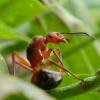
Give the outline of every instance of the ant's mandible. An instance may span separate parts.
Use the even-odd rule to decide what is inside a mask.
[[[86,33],[81,32],[75,33],[65,33],[55,32],[51,32],[46,35],[44,36],[38,36],[34,38],[27,48],[26,52],[27,56],[27,58],[29,62],[28,62],[21,57],[14,51],[12,55],[13,67],[13,73],[15,77],[15,64],[17,64],[24,68],[33,73],[33,75],[31,81],[31,82],[40,87],[44,89],[48,90],[52,89],[56,87],[61,83],[62,79],[62,72],[61,74],[60,70],[62,70],[67,73],[74,77],[75,78],[83,82],[84,80],[81,79],[71,72],[71,71],[64,67],[61,57],[61,54],[60,49],[48,49],[47,44],[50,43],[55,43],[55,44],[63,42],[64,43],[68,43],[69,41],[67,38],[66,40],[63,34],[76,34],[89,35]],[[59,71],[57,71],[45,70],[41,68],[43,67],[48,67],[52,65],[54,65],[54,66],[59,68]],[[50,57],[52,53],[54,54],[58,62],[58,63],[53,62],[55,61],[49,60],[49,56]],[[45,60],[48,62],[44,63],[44,61]],[[16,57],[17,59],[17,60],[15,59]]]

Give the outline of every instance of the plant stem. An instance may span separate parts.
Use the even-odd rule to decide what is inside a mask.
[[[82,94],[89,91],[97,88],[100,87],[100,70],[98,71],[97,71],[96,75],[97,73],[97,75],[90,77],[84,79],[85,83],[78,83],[80,82],[70,85],[71,86],[62,87],[64,88],[55,89],[47,92],[50,94],[50,95],[56,98],[58,99],[56,100],[63,100],[64,98],[68,98]]]

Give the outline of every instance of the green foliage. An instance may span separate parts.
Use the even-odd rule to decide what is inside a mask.
[[[41,13],[45,11],[45,8],[39,1],[35,0],[13,0],[15,1],[8,0],[10,1],[5,4],[6,5],[1,6],[0,11],[0,19],[8,24],[12,25],[13,26],[19,25],[33,18],[34,17],[35,17]]]
[[[84,79],[85,82],[83,83],[79,83],[73,84],[69,86],[64,87],[59,89],[56,89],[52,91],[53,90],[49,91],[50,94],[60,100],[63,100],[65,98],[69,98],[73,96],[73,97],[77,95],[79,95],[83,93],[87,92],[93,89],[98,89],[96,88],[100,87],[100,74],[98,76],[98,74],[95,76],[89,77]],[[100,72],[98,69],[97,73],[100,73]]]
[[[6,74],[10,73],[8,71],[7,65],[2,55],[0,53],[0,76]]]
[[[16,32],[12,29],[9,27],[5,25],[1,24],[0,27],[0,34],[1,32],[0,37],[2,39],[16,39],[21,40],[26,42],[30,42],[30,38],[29,38],[24,35],[20,34]]]
[[[7,97],[4,98],[4,100],[29,100],[29,98],[28,98],[23,94],[19,92],[20,93],[15,93],[7,96]]]
[[[16,100],[23,98],[25,100],[54,100],[53,98],[48,95],[43,91],[33,85],[30,84],[26,82],[24,82],[16,78],[12,77],[8,75],[9,76],[0,77],[0,99],[3,100],[14,100],[18,99]]]
[[[63,44],[48,44],[49,48],[55,48],[60,47],[62,52],[63,58],[64,66],[68,68],[73,72],[80,76],[82,78],[88,77],[92,75],[94,75],[95,71],[100,67],[100,12],[100,1],[98,0],[49,0],[36,0],[0,0],[0,77],[0,91],[6,90],[5,89],[5,87],[7,87],[6,89],[9,89],[9,94],[7,96],[5,91],[3,95],[0,93],[0,97],[4,97],[5,100],[13,99],[14,100],[21,98],[28,100],[29,100],[35,96],[34,94],[35,92],[37,97],[36,100],[42,100],[39,98],[40,96],[41,91],[34,90],[35,86],[31,86],[25,82],[20,82],[20,80],[14,79],[11,77],[6,77],[8,78],[2,77],[2,76],[6,74],[9,74],[8,69],[8,67],[4,60],[4,56],[10,67],[12,65],[10,59],[11,61],[11,54],[14,50],[18,52],[23,53],[25,50],[28,44],[35,35],[44,35],[49,32],[53,31],[66,32],[77,32],[81,31],[86,32],[92,37],[75,36],[69,35],[65,35],[66,38],[70,39],[70,44],[67,45]],[[92,90],[87,93],[74,97],[68,98],[68,96],[64,96],[66,100],[78,100],[76,99],[85,100],[83,99],[90,100],[94,100],[95,97],[98,100],[100,99],[99,93],[94,90],[92,92]],[[64,75],[64,79],[62,83],[58,88],[65,87],[77,81],[74,78]],[[20,70],[17,74],[22,77],[22,80],[27,79],[25,80],[29,80],[30,76],[28,72],[28,75],[25,70]],[[15,91],[13,94],[11,90],[10,89],[14,89]],[[43,96],[47,96],[48,98],[47,94],[43,94]],[[19,87],[15,85],[18,83]],[[91,38],[95,36],[95,39]],[[8,87],[12,85],[12,88]],[[25,91],[28,89],[30,91]],[[6,85],[6,81],[8,82]],[[22,85],[25,84],[25,86]],[[21,87],[21,92],[20,90]],[[32,88],[33,90],[30,89]]]

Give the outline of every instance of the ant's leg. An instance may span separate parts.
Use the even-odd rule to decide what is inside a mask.
[[[49,49],[44,56],[45,59],[48,59],[51,54],[52,50],[53,49]]]
[[[19,62],[15,61],[15,64],[19,65],[23,68],[27,69],[28,71],[33,72],[33,69],[29,66],[23,64]]]
[[[58,49],[54,49],[57,51],[53,51],[54,54],[58,59],[58,63],[63,66],[64,66],[62,59],[62,54],[60,50],[60,48],[56,48]],[[58,58],[58,57],[59,57],[60,58]],[[60,61],[59,62],[59,60],[60,60]]]
[[[31,65],[27,62],[15,52],[12,53],[12,57],[13,69],[13,74],[15,77],[15,57],[23,64],[27,66],[29,66]]]
[[[54,62],[50,60],[49,59],[49,64],[51,64],[52,66],[52,64],[56,66],[57,67],[58,67],[64,71],[64,72],[68,73],[75,78],[83,82],[85,81],[81,79],[77,76],[71,72],[71,71],[64,67],[58,64],[57,64]]]
[[[50,60],[47,60],[49,61],[45,64],[42,64],[42,66],[49,66],[53,64],[54,65],[58,67],[64,71],[68,73],[75,78],[82,81],[83,82],[85,81],[81,79],[74,74],[66,68],[64,67],[63,66],[62,60],[60,58],[57,54],[53,49],[51,49],[59,62],[60,62],[61,65],[57,64],[54,62]]]
[[[57,48],[56,50],[58,54],[58,57],[59,55],[61,62],[62,60],[62,54],[60,48]]]
[[[60,49],[59,47],[57,50],[56,48],[56,52],[53,48],[53,51],[52,49],[53,53],[60,64],[60,65],[64,66],[62,60]]]
[[[52,64],[60,68],[64,71],[68,73],[75,78],[83,82],[85,81],[81,79],[80,78],[71,72],[71,71],[64,67],[55,63],[56,62],[50,61]]]
[[[15,60],[14,53],[12,53],[12,58],[13,70],[13,76],[15,76],[15,70],[16,72],[15,64]]]
[[[52,51],[53,53],[54,54],[57,60],[57,59],[59,64],[61,64],[63,66],[64,66],[61,58],[61,52],[60,52],[60,48],[56,49],[56,51],[54,49],[50,49],[46,52],[45,57],[46,59],[48,59]],[[44,64],[41,64],[41,66],[46,66],[47,67],[51,65],[51,63],[48,60],[47,63]],[[57,52],[57,53],[56,53]]]
[[[62,61],[60,57],[61,56],[57,56],[60,55],[56,53],[54,49],[49,49],[46,53],[44,57],[46,59],[48,59],[52,51],[53,53],[60,64],[63,65]],[[57,51],[58,51],[58,50],[57,49]],[[59,51],[60,53],[60,50]]]
[[[60,57],[59,58],[59,59],[56,60],[58,60],[58,64],[62,66],[64,66],[63,62],[62,61],[62,55],[60,49],[61,48],[56,48],[54,52],[56,52],[57,57],[56,58]],[[59,68],[56,69],[61,72],[62,70]],[[59,60],[60,58],[60,61]],[[62,63],[61,64],[61,62],[62,62]]]
[[[64,71],[71,75],[76,77],[77,79],[76,75],[75,75],[67,69],[65,69],[63,64],[62,60],[61,60],[60,56],[58,56],[54,49],[50,49],[53,53],[57,59],[58,61],[59,63],[60,61],[60,65],[55,63],[56,62],[53,63],[49,61],[45,64],[42,64],[42,66],[49,66],[53,64],[56,64],[56,67],[58,65],[62,67],[60,68],[59,66],[60,69],[64,70],[64,69],[67,71]],[[59,52],[60,54],[60,50],[59,48]]]
[[[13,55],[21,61],[22,61],[22,63],[28,66],[30,66],[30,64],[25,60],[21,57],[20,57],[18,53],[14,51],[12,55]]]
[[[53,64],[49,61],[45,62],[47,63],[42,63],[41,66],[43,66],[48,67],[52,65]]]

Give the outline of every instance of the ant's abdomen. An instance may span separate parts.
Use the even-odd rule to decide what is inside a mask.
[[[48,90],[52,89],[56,87],[61,83],[62,79],[61,73],[59,72],[52,71],[46,70],[40,70],[40,71],[33,75],[31,81],[31,82],[37,86],[38,86],[43,89]]]

